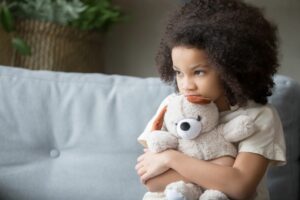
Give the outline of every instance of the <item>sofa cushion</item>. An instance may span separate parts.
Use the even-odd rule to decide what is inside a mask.
[[[61,199],[65,200],[100,199],[110,200],[121,199],[141,199],[145,191],[134,169],[137,156],[142,153],[142,147],[138,144],[136,139],[143,130],[145,125],[163,98],[171,92],[171,88],[164,86],[157,78],[139,78],[113,75],[64,73],[55,72],[37,71],[0,67],[0,199],[15,199],[46,200]]]
[[[269,98],[269,102],[275,106],[280,116],[282,122],[285,135],[286,144],[287,148],[287,165],[280,167],[275,167],[270,169],[268,176],[268,182],[270,190],[271,200],[294,199],[299,199],[299,182],[300,176],[299,172],[300,146],[299,141],[300,143],[300,84],[290,78],[284,76],[276,75],[275,80],[276,86],[273,91],[275,93]]]

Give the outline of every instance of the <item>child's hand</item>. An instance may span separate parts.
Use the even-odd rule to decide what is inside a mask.
[[[144,152],[146,152],[137,159],[137,163],[135,169],[136,169],[137,173],[140,177],[142,183],[145,184],[149,179],[159,175],[163,173],[169,169],[167,165],[167,151],[166,151],[159,153],[153,153],[145,149]]]

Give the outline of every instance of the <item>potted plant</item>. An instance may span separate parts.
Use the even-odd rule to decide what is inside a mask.
[[[113,5],[112,0],[0,0],[0,24],[3,30],[9,34],[13,48],[10,65],[24,67],[34,69],[43,69],[63,71],[75,71],[88,72],[101,71],[101,64],[103,60],[101,51],[103,44],[103,35],[117,22],[124,20],[125,16],[119,8]]]

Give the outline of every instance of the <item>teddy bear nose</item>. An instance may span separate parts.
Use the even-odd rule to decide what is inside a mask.
[[[190,129],[190,124],[188,122],[184,122],[181,124],[180,125],[181,130],[186,131]]]

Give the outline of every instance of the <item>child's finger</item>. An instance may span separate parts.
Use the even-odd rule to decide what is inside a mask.
[[[144,154],[142,155],[137,158],[137,162],[141,162],[144,158]]]
[[[149,178],[149,176],[147,172],[145,173],[141,176],[141,181],[144,185],[146,183]]]
[[[137,172],[140,177],[143,176],[146,172],[146,170],[142,168],[143,169],[141,169]]]
[[[136,163],[135,169],[138,170],[142,167],[144,166],[140,163],[138,163],[137,165]]]

